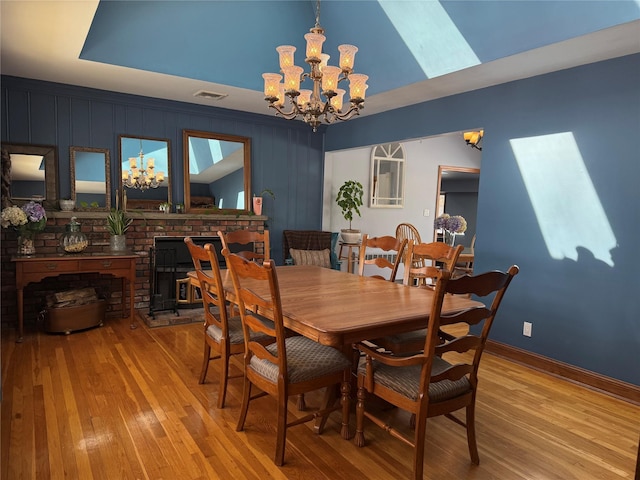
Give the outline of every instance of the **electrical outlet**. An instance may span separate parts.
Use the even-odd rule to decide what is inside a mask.
[[[424,217],[428,217],[430,214],[430,213],[429,209],[424,209],[423,211],[423,215]]]
[[[523,327],[523,335],[527,337],[531,337],[532,335],[532,323],[530,322],[524,322]]]

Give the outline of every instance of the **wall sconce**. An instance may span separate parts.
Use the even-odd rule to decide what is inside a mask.
[[[463,132],[463,137],[467,144],[468,145],[481,151],[482,147],[480,146],[480,142],[481,142],[484,134],[484,130],[479,131]]]

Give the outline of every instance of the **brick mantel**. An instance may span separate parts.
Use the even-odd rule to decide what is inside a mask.
[[[136,284],[135,309],[147,309],[149,305],[149,252],[155,236],[195,236],[200,235],[213,236],[219,230],[226,232],[241,228],[259,231],[263,231],[265,222],[269,218],[264,216],[229,214],[167,214],[159,212],[140,212],[132,211],[127,213],[134,221],[127,233],[127,248],[140,257],[136,263]],[[101,252],[109,250],[109,235],[106,228],[108,212],[87,211],[67,212],[47,212],[48,219],[46,229],[35,236],[36,253],[53,255],[62,253],[59,243],[72,216],[76,217],[89,241],[87,252]],[[36,321],[38,313],[47,295],[53,292],[75,287],[88,281],[110,295],[108,316],[118,317],[121,311],[119,292],[119,280],[108,276],[95,275],[89,278],[76,275],[63,275],[41,283],[30,285],[28,294],[31,301],[25,305],[24,319],[27,333]],[[10,259],[17,254],[17,237],[14,231],[2,228],[0,246],[2,271],[1,310],[3,327],[15,328],[17,320],[16,310],[15,265]]]

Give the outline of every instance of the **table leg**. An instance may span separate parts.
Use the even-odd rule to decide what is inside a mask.
[[[135,281],[129,278],[130,294],[130,306],[129,310],[130,324],[130,329],[136,329],[137,325],[135,321]],[[125,295],[124,284],[125,279],[123,277],[123,300]]]
[[[24,314],[23,309],[23,288],[17,288],[17,296],[18,318],[18,334],[17,338],[16,343],[22,343],[23,341],[24,328],[23,323],[24,320],[23,315]]]

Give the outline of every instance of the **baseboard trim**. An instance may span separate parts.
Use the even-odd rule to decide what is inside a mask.
[[[525,350],[488,339],[486,344],[485,351],[517,363],[552,375],[616,397],[640,406],[640,387],[584,369],[574,366],[534,353]]]

